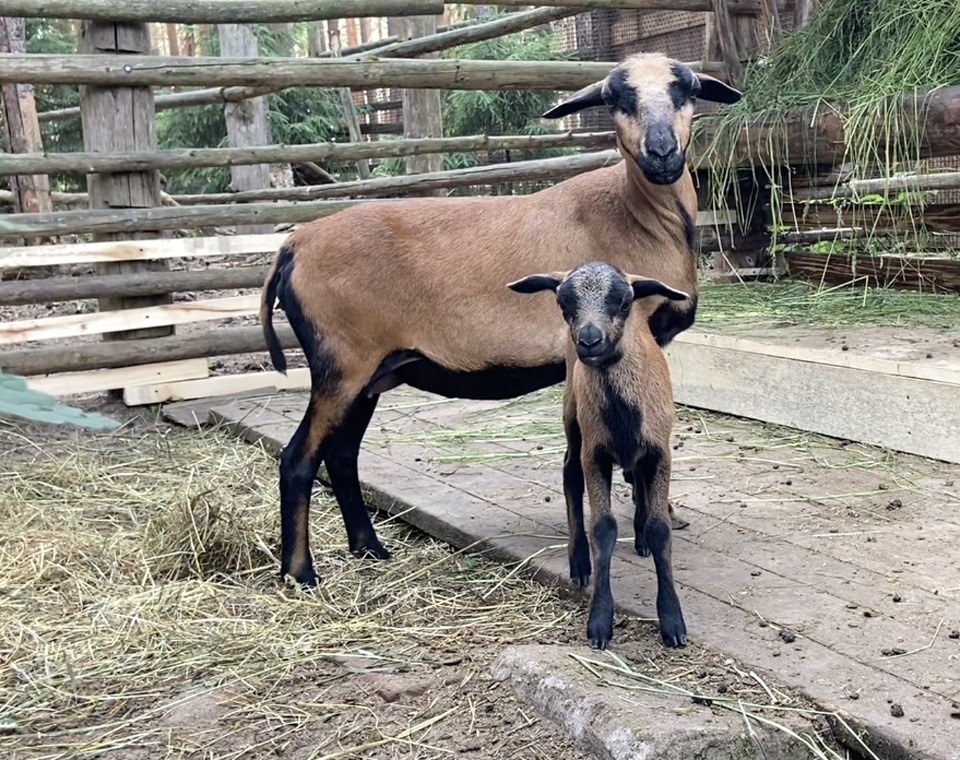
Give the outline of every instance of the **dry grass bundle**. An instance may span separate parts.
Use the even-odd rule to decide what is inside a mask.
[[[396,552],[390,563],[359,562],[348,555],[337,506],[320,493],[314,501],[313,542],[324,583],[316,592],[284,587],[277,582],[273,548],[277,533],[275,460],[262,450],[220,433],[172,432],[140,438],[100,437],[48,447],[33,460],[6,460],[0,473],[0,517],[5,527],[0,543],[0,755],[36,758],[77,757],[126,746],[164,747],[162,720],[176,695],[232,688],[239,724],[300,725],[359,709],[314,704],[312,714],[292,718],[304,686],[288,702],[277,693],[278,683],[327,665],[327,673],[308,684],[348,675],[345,661],[412,669],[450,657],[451,645],[520,642],[569,623],[576,607],[507,567],[460,553],[382,517],[376,529]],[[338,729],[328,728],[328,739],[336,745]]]

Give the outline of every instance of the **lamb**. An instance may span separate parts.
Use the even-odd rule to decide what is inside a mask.
[[[531,195],[470,198],[430,198],[362,204],[304,225],[287,238],[266,278],[259,316],[274,369],[286,373],[286,361],[272,322],[275,301],[283,308],[311,368],[311,397],[304,418],[280,456],[281,574],[310,585],[317,581],[308,544],[309,505],[314,478],[322,462],[340,508],[352,554],[383,559],[391,556],[377,537],[361,495],[357,463],[360,445],[381,393],[403,384],[449,397],[505,400],[560,382],[564,376],[564,324],[559,315],[517,298],[502,283],[532,271],[568,270],[586,258],[605,260],[627,271],[642,271],[692,295],[684,305],[665,303],[649,315],[650,328],[662,346],[695,321],[697,278],[694,241],[697,198],[686,162],[695,98],[731,104],[741,98],[738,90],[658,53],[630,56],[601,81],[582,89],[544,115],[556,119],[589,107],[606,106],[613,115],[622,162],[565,181]]]
[[[670,439],[674,409],[668,366],[647,322],[652,307],[642,299],[660,295],[675,301],[686,301],[689,296],[656,280],[625,273],[605,262],[594,261],[579,265],[569,272],[530,275],[507,286],[523,295],[552,290],[568,328],[563,421],[567,444],[563,470],[563,483],[568,515],[570,576],[575,586],[587,587],[591,573],[591,560],[583,513],[584,486],[590,498],[593,559],[596,571],[587,628],[590,645],[604,650],[613,636],[613,601],[610,585],[610,565],[618,529],[610,501],[612,465],[616,464],[632,475],[636,552],[642,556],[653,554],[658,580],[657,607],[662,640],[670,647],[686,646],[686,629],[673,581],[668,493],[671,469]]]

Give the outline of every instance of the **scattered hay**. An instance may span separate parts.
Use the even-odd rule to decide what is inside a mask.
[[[243,687],[245,723],[274,720],[280,707],[271,691],[279,681],[325,663],[344,676],[343,658],[413,669],[449,657],[449,647],[530,640],[548,630],[569,626],[577,607],[505,566],[457,552],[394,521],[380,518],[377,529],[396,554],[390,563],[359,562],[346,552],[341,518],[335,504],[318,491],[313,512],[313,547],[324,584],[314,592],[280,585],[276,572],[276,462],[267,452],[220,433],[173,432],[141,438],[105,437],[54,445],[29,460],[8,461],[0,474],[0,518],[5,526],[0,555],[0,755],[30,747],[30,758],[72,757],[127,745],[144,747],[161,742],[164,727],[156,722],[171,706],[170,695]],[[330,713],[356,712],[358,707],[344,706]],[[336,748],[336,729],[328,737]]]

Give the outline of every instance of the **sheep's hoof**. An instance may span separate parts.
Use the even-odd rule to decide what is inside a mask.
[[[642,557],[648,557],[651,555],[651,551],[646,542],[645,538],[641,536],[637,536],[635,539],[635,553]]]
[[[684,520],[676,515],[673,505],[669,503],[668,508],[668,512],[673,530],[682,530],[690,525],[689,521]]]
[[[310,587],[315,587],[320,585],[320,577],[318,577],[312,567],[308,566],[295,573],[288,570],[281,570],[281,580],[285,581],[287,577],[291,578],[298,584]]]
[[[662,619],[660,623],[660,628],[661,636],[666,646],[672,648],[682,648],[686,646],[687,641],[685,624],[682,617],[676,616],[675,618],[669,619]]]
[[[387,560],[391,558],[391,554],[378,540],[374,539],[373,541],[363,543],[358,547],[352,547],[351,552],[356,558],[364,559]]]
[[[587,632],[587,637],[592,648],[603,650],[607,647],[613,637],[613,617],[612,608],[605,610],[599,610],[595,611],[592,609],[588,619]]]
[[[585,552],[581,555],[575,555],[570,557],[570,577],[572,584],[575,588],[588,588],[592,569],[589,554]]]

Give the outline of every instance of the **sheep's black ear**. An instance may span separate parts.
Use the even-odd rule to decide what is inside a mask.
[[[543,114],[543,118],[558,119],[587,108],[604,105],[602,90],[605,80],[601,80],[578,91],[570,97]]]
[[[563,280],[554,275],[546,274],[535,274],[510,283],[506,286],[519,293],[528,294],[541,292],[545,290],[550,290],[555,292]]]
[[[671,288],[658,280],[644,277],[632,276],[631,281],[635,300],[656,295],[663,296],[671,300],[685,300],[689,298],[688,293]]]
[[[718,103],[731,104],[740,100],[742,96],[742,92],[713,77],[703,73],[697,73],[695,75],[700,84],[700,91],[698,97],[700,99]]]

